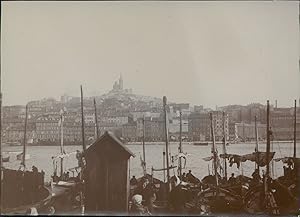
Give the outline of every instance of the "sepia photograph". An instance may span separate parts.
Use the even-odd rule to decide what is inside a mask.
[[[275,1],[1,1],[0,126],[0,215],[46,215],[169,216],[300,216],[300,1]]]

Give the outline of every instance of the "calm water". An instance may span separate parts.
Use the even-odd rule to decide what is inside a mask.
[[[189,155],[186,161],[186,166],[183,172],[187,172],[190,168],[194,175],[201,179],[208,174],[208,167],[211,172],[211,162],[206,162],[201,158],[211,156],[211,146],[194,146],[191,144],[183,143],[183,152],[187,152]],[[53,165],[51,157],[59,154],[60,148],[59,146],[27,146],[27,153],[30,154],[30,159],[26,161],[26,168],[31,169],[32,165],[37,166],[39,170],[43,169],[45,171],[46,181],[49,181],[50,177],[53,172]],[[163,168],[163,153],[165,146],[162,144],[146,144],[146,154],[147,172],[151,174],[151,167],[158,168]],[[138,177],[142,175],[142,170],[140,160],[140,156],[142,156],[142,145],[126,145],[136,156],[130,159],[130,176],[134,175]],[[271,145],[276,153],[274,158],[289,156],[293,156],[293,143],[286,143],[272,142]],[[9,150],[10,162],[3,164],[7,168],[11,168],[18,169],[21,162],[16,160],[16,152],[21,152],[23,147],[13,146],[3,146],[4,156]],[[227,153],[238,154],[248,154],[254,152],[255,144],[245,143],[247,144],[232,144],[226,147]],[[228,168],[228,174],[233,172],[237,175],[242,174],[250,176],[254,169],[254,162],[247,162],[243,163],[239,170],[237,169],[236,164]],[[273,162],[273,174],[275,178],[283,174],[283,162]],[[74,154],[67,158],[65,158],[64,168],[71,168],[77,166],[77,161]],[[170,143],[170,152],[174,155],[178,153],[178,143]],[[72,152],[77,150],[81,150],[81,146],[66,146],[65,148],[66,152]],[[162,180],[163,180],[163,172],[155,172],[153,176]],[[217,143],[218,152],[222,153],[222,145]],[[259,149],[261,151],[265,151],[265,144],[260,144]],[[299,142],[297,142],[297,153],[300,152]],[[171,176],[177,171],[173,170],[169,172]]]

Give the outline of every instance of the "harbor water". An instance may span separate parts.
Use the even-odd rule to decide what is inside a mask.
[[[205,146],[196,146],[191,143],[183,143],[183,152],[187,153],[186,162],[183,159],[184,172],[191,170],[194,175],[200,179],[212,172],[212,162],[203,161],[203,158],[211,156],[211,145]],[[49,181],[54,169],[53,161],[51,157],[60,154],[60,146],[27,146],[26,153],[30,155],[30,159],[26,160],[26,169],[31,170],[31,168],[34,164],[39,170],[44,170],[45,174],[45,181]],[[163,152],[166,146],[162,143],[158,144],[145,144],[147,173],[151,174],[151,168],[159,169],[163,168]],[[141,165],[142,149],[142,144],[133,144],[129,145],[125,145],[136,155],[130,158],[130,176],[140,177],[143,173]],[[22,146],[15,146],[3,145],[3,155],[10,155],[10,161],[3,163],[5,168],[18,169],[20,166],[20,161],[17,160],[16,155],[22,151]],[[275,142],[275,141],[271,143],[271,150],[276,151],[274,158],[293,156],[293,142]],[[255,147],[255,143],[242,143],[238,144],[231,144],[226,147],[227,153],[240,155],[253,153]],[[242,163],[239,170],[235,164],[228,168],[228,177],[232,172],[236,175],[242,174],[247,176],[251,176],[255,166],[254,162],[247,161]],[[281,161],[277,162],[271,162],[271,175],[275,178],[283,175],[283,164]],[[78,164],[75,154],[72,154],[64,159],[64,167],[65,171],[70,168],[75,168]],[[178,142],[170,143],[170,152],[172,156],[178,154]],[[82,146],[66,146],[65,149],[66,153],[74,152],[77,150],[82,150]],[[154,172],[154,177],[164,181],[164,176],[163,172]],[[259,151],[266,151],[266,146],[264,143],[259,145]],[[220,155],[222,152],[222,144],[217,144],[218,152]],[[171,169],[170,174],[172,177],[177,171],[177,169]],[[299,142],[297,144],[297,153],[300,153]],[[173,165],[178,165],[178,161],[174,161]],[[265,168],[261,168],[261,170],[265,170]],[[59,163],[57,168],[60,168]]]

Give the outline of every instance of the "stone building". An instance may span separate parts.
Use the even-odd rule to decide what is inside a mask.
[[[256,139],[255,134],[255,123],[235,123],[236,131],[236,138],[238,138],[244,141],[252,141]],[[259,140],[266,139],[266,124],[257,123],[257,127],[258,137]]]
[[[271,118],[271,129],[273,133],[273,136],[274,140],[293,140],[294,136],[294,108],[276,108],[272,110],[271,110],[270,114]],[[296,136],[299,140],[300,136],[300,110],[298,107],[297,111],[296,128]]]
[[[211,140],[211,132],[210,128],[211,128],[210,114],[207,112],[199,113],[201,112],[193,112],[188,118],[188,130],[189,140],[193,141],[208,140],[206,141]],[[213,117],[215,136],[216,141],[222,141],[223,137],[224,137],[223,128],[223,112],[219,111],[212,111]],[[225,132],[227,137],[227,141],[229,139],[228,122],[228,116],[226,113],[225,120]]]
[[[138,139],[137,127],[137,123],[136,122],[132,122],[130,123],[124,124],[122,127],[122,138],[123,138],[127,141],[137,141]]]

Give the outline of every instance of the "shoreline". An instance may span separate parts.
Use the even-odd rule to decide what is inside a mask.
[[[200,145],[195,145],[192,143],[197,143],[201,142],[204,143],[208,143],[208,145],[212,144],[212,142],[210,141],[195,141],[191,142],[182,142],[182,144],[194,146],[198,146]],[[60,146],[59,144],[55,145],[41,144],[28,144],[25,146],[35,146],[56,147]],[[156,142],[145,142],[145,145],[165,145],[165,142],[163,141],[160,141]],[[254,144],[257,142],[255,141],[250,141],[248,142],[240,142],[230,143],[229,141],[229,145],[242,144]],[[292,143],[295,141],[289,140],[278,140],[276,141],[272,141],[270,142],[279,143]],[[128,143],[124,143],[124,145],[142,145],[142,142],[126,142]],[[22,145],[14,145],[3,143],[2,146],[18,147],[22,147]],[[81,146],[81,144],[66,144],[63,146]],[[175,141],[177,142],[169,142],[170,146],[171,145],[179,144],[179,141]],[[267,142],[265,141],[259,141],[259,144],[263,144]],[[220,141],[219,141],[215,143],[218,144],[224,144]],[[93,143],[86,145],[88,146],[92,144]],[[300,140],[297,140],[297,142],[300,142]]]

